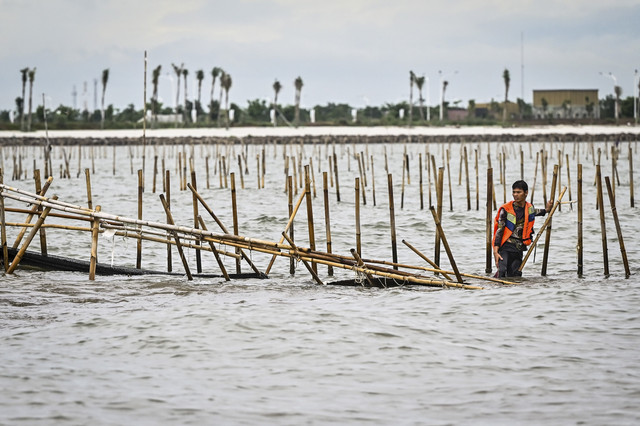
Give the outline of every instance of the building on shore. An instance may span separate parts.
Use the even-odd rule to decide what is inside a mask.
[[[600,119],[600,113],[598,93],[598,89],[560,89],[556,90],[533,90],[533,103],[532,110],[534,119],[556,118],[557,119],[578,119],[591,118]]]

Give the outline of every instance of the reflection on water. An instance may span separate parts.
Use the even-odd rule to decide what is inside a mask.
[[[576,277],[577,214],[568,204],[554,216],[547,277],[540,277],[543,244],[525,267],[525,277],[514,286],[485,285],[485,291],[436,290],[410,286],[392,289],[316,286],[300,264],[292,277],[287,259],[278,259],[269,280],[234,280],[164,276],[130,277],[100,277],[90,283],[85,274],[20,270],[3,278],[0,288],[0,333],[4,347],[0,372],[4,390],[0,399],[0,422],[12,424],[160,423],[287,424],[381,424],[542,423],[637,424],[640,418],[634,405],[640,395],[640,364],[635,349],[640,343],[638,273],[639,246],[629,231],[638,212],[630,208],[627,145],[618,160],[617,205],[633,276],[626,280],[609,203],[605,194],[605,213],[611,277],[603,276],[601,227],[595,205],[594,166],[587,143],[581,146],[579,157],[573,145],[545,144],[549,153],[564,149],[569,156],[573,200],[576,195],[576,165],[583,163],[584,195],[584,277]],[[403,238],[433,258],[435,228],[429,209],[420,210],[419,155],[433,154],[439,168],[449,148],[453,211],[449,211],[449,185],[445,169],[443,228],[460,270],[485,276],[485,189],[479,188],[479,210],[475,210],[476,183],[474,162],[469,163],[472,210],[467,211],[466,175],[460,176],[460,146],[456,144],[336,145],[339,160],[341,203],[336,202],[335,187],[330,188],[332,251],[346,255],[355,244],[354,180],[359,174],[357,162],[346,153],[361,152],[374,157],[376,203],[373,207],[371,168],[367,168],[366,205],[361,204],[362,257],[390,260],[389,206],[384,154],[393,175],[399,262],[422,266],[422,261],[400,242]],[[277,242],[287,221],[283,147],[266,146],[265,189],[257,189],[255,161],[263,146],[246,146],[249,174],[244,174],[245,188],[237,191],[241,235]],[[129,172],[142,166],[140,148],[131,162],[128,149],[118,148],[116,175],[112,175],[112,150],[98,148],[92,181],[93,203],[106,212],[136,218],[137,177]],[[230,189],[221,188],[213,163],[217,151],[236,159],[241,147],[194,146],[194,156],[199,190],[227,228],[232,229]],[[467,144],[469,152],[478,151],[479,186],[486,181],[487,154],[491,151],[498,205],[503,201],[496,152],[507,152],[506,184],[520,177],[520,144]],[[313,199],[316,246],[324,249],[325,235],[321,172],[327,170],[332,146],[287,146],[287,154],[314,160],[317,198]],[[178,190],[175,148],[166,146],[154,152],[165,160],[172,173],[171,203],[177,224],[193,223],[191,192]],[[90,237],[84,232],[48,230],[48,252],[89,260]],[[136,242],[117,237],[100,239],[99,261],[134,266]],[[56,178],[50,191],[69,203],[86,204],[84,173],[69,180]],[[165,220],[158,195],[151,193],[153,149],[148,148],[144,219]],[[166,247],[144,242],[143,267],[166,270]],[[308,246],[307,213],[303,202],[294,225],[297,244]],[[536,150],[524,144],[525,178],[533,188]],[[405,178],[402,208],[402,155],[407,150],[411,183]],[[604,143],[601,147],[603,176],[613,173]],[[535,204],[542,205],[540,165],[533,194]],[[253,251],[250,258],[263,270],[270,256]],[[203,254],[204,270],[218,272],[214,259]],[[427,170],[423,170],[424,206],[429,205]],[[10,185],[31,190],[32,182],[4,180]],[[37,152],[25,148],[25,159],[41,161]],[[352,271],[336,270],[336,279],[353,277]],[[206,182],[205,159],[210,156],[209,189]],[[320,278],[328,280],[326,267],[319,266]],[[174,251],[173,271],[182,270]],[[226,268],[235,271],[235,260],[227,259]],[[189,264],[195,264],[195,254],[187,249]],[[91,167],[89,158],[81,158],[81,167]],[[63,160],[55,154],[54,170]],[[236,161],[229,170],[239,173]],[[441,260],[449,268],[443,249]],[[16,214],[9,221],[23,220]]]

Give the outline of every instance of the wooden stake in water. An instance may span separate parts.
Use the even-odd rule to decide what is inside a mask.
[[[423,180],[422,159],[422,155],[423,154],[419,153],[419,183],[420,203],[420,209],[423,210],[424,208],[423,186]]]
[[[493,264],[492,259],[493,252],[492,231],[492,216],[493,208],[492,210],[493,188],[493,168],[487,168],[487,187],[486,210],[486,222],[485,226],[486,236],[486,258],[485,273],[491,273]]]
[[[388,188],[389,200],[390,222],[391,241],[392,253],[392,261],[397,264],[397,243],[396,239],[395,218],[394,200],[393,191],[393,185],[392,174],[388,174]],[[397,265],[393,268],[397,270]]]
[[[613,192],[612,185],[608,176],[606,176],[605,179],[606,184],[610,203],[611,207],[617,234],[620,247],[621,254],[625,271],[625,277],[627,278],[631,275],[625,247],[621,228],[618,217],[615,201],[615,195]]]
[[[138,220],[142,220],[143,196],[143,173],[140,168],[138,171]],[[136,264],[136,268],[141,269],[142,244],[142,239],[137,239]],[[138,227],[141,229],[141,226]]]
[[[175,230],[170,230],[174,240],[185,270],[188,280],[193,280],[193,278],[188,265],[178,234]],[[160,194],[159,196],[167,217],[167,221],[169,225],[175,225],[171,211],[170,211],[163,194]]]
[[[597,203],[599,207],[600,220],[602,237],[603,260],[604,268],[604,273],[605,277],[609,277],[609,271],[608,252],[606,236],[606,229],[604,213],[603,196],[602,184],[601,169],[599,163],[596,166],[596,174],[597,196]]]
[[[468,166],[468,161],[467,148],[465,145],[464,150],[464,159],[465,171],[466,183],[467,205],[467,211],[471,210],[470,189],[469,171]]]
[[[315,236],[313,216],[313,210],[311,193],[310,186],[309,166],[307,165],[305,168],[305,191],[307,211],[308,226],[310,250],[316,250],[315,240]],[[317,266],[315,263],[312,265],[314,273],[317,273]]]
[[[578,270],[577,272],[579,277],[582,277],[583,273],[583,192],[582,185],[583,181],[582,176],[582,163],[578,164],[577,181],[577,210],[578,208],[577,217],[577,235],[578,239],[577,244],[577,260],[578,264],[577,266]]]
[[[91,232],[92,232],[91,255],[90,259],[89,280],[93,281],[95,279],[97,260],[98,243],[99,227],[99,219],[93,217]],[[100,212],[102,207],[98,205],[96,208],[96,212]]]
[[[434,207],[432,205],[430,208],[438,233],[443,244],[451,265],[453,269],[459,283],[462,283],[463,281],[454,259],[452,253],[448,244],[443,230],[438,216]]]
[[[4,201],[4,197],[2,188],[0,188],[0,217],[1,233],[0,231],[3,259],[3,265],[5,273],[8,269],[9,264],[8,259],[8,250],[6,228],[6,222]],[[0,167],[0,185],[4,184],[4,171]]]
[[[446,151],[447,168],[448,182],[449,195],[450,211],[453,211],[452,194],[451,174],[450,163],[450,152],[448,148]]]
[[[170,181],[170,170],[167,169],[165,172],[166,177],[165,180],[165,184],[164,191],[166,195],[166,209],[170,211],[171,200]],[[172,259],[171,244],[167,243],[167,271],[172,273]],[[170,217],[167,213],[166,216],[167,223],[169,223]],[[169,239],[171,234],[170,232],[167,232],[167,239]]]
[[[371,168],[371,177],[372,189],[372,193],[373,205],[376,206],[375,184],[374,166],[374,162],[373,155],[370,156]]]
[[[323,189],[324,201],[325,219],[326,241],[327,253],[332,253],[332,245],[331,234],[329,201],[327,176],[328,174],[327,172],[323,172]],[[333,268],[330,264],[328,267],[328,275],[333,277]]]
[[[336,192],[337,202],[340,202],[340,196],[339,179],[338,166],[336,153],[334,151],[333,156],[333,163],[335,179],[335,184]]]
[[[628,149],[629,165],[629,170],[630,202],[630,207],[634,208],[634,181],[633,170],[632,149],[630,145]]]
[[[232,208],[233,230],[235,236],[239,235],[239,225],[237,207],[236,189],[235,180],[235,173],[231,172],[230,174],[231,194]],[[240,257],[236,257],[236,273],[239,274],[241,273]],[[239,254],[239,250],[240,249],[236,248],[236,254]]]
[[[355,180],[355,221],[356,243],[356,250],[359,255],[361,255],[361,240],[360,217],[360,202],[359,198],[360,184],[360,179],[356,177]]]
[[[547,226],[546,230],[544,252],[541,272],[541,276],[546,276],[547,270],[547,266],[549,255],[549,247],[551,235],[552,225],[550,216],[547,222]],[[551,198],[555,193],[556,188],[558,173],[558,165],[554,165],[554,169],[553,173],[551,189]],[[550,200],[553,201],[553,199]]]
[[[294,216],[293,196],[294,191],[293,184],[293,180],[292,176],[287,176],[288,192],[288,210],[289,218],[291,218]],[[293,242],[294,238],[295,232],[294,222],[290,219],[290,225],[288,230],[290,237]],[[296,260],[292,257],[290,259],[290,275],[295,275],[295,264]],[[275,258],[275,255],[271,261],[268,268],[266,273],[268,274]],[[284,241],[284,237],[282,237],[280,242]],[[299,207],[299,202],[298,204],[296,207]],[[285,229],[285,233],[288,231]]]
[[[202,266],[201,251],[199,248],[201,244],[200,238],[195,241],[196,249],[195,253],[196,261],[197,273],[202,273]],[[192,198],[194,224],[194,229],[199,229],[199,224],[198,215],[199,217],[198,208],[198,203],[197,199],[194,194]],[[196,174],[193,169],[191,172],[191,184],[193,188],[197,190]]]

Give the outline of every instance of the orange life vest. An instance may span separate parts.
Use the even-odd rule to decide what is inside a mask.
[[[498,227],[498,221],[503,208],[507,213],[502,239],[499,246],[501,246],[510,238],[516,226],[516,214],[513,205],[514,201],[503,205],[498,211],[494,221],[494,226],[493,239],[495,242],[495,237]],[[526,202],[525,208],[524,223],[522,238],[522,242],[526,245],[531,245],[531,237],[533,233],[533,228],[535,220],[535,210],[532,204]]]

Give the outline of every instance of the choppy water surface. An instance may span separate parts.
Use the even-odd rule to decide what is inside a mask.
[[[595,205],[594,165],[585,143],[578,154],[572,145],[546,144],[547,151],[569,153],[573,200],[576,193],[576,163],[583,162],[585,263],[583,278],[576,275],[576,213],[566,205],[554,217],[547,277],[540,277],[543,244],[525,268],[525,279],[509,287],[473,281],[486,289],[471,291],[406,286],[389,290],[315,285],[301,264],[290,277],[288,260],[278,259],[269,280],[237,280],[227,283],[217,278],[197,278],[190,283],[184,276],[100,277],[91,283],[85,274],[20,270],[2,277],[0,289],[0,333],[3,348],[0,366],[0,424],[205,424],[638,424],[637,402],[640,397],[639,246],[631,228],[637,218],[637,208],[629,208],[629,170],[627,145],[623,145],[618,167],[617,205],[632,275],[626,279],[609,202],[604,201],[611,276],[603,275],[601,228]],[[479,184],[484,187],[488,151],[497,170],[496,153],[504,148],[508,155],[507,182],[520,178],[519,144],[468,144],[472,209],[467,211],[465,175],[459,184],[460,145],[405,145],[339,145],[334,148],[339,159],[341,202],[336,204],[335,187],[330,189],[333,252],[346,254],[355,246],[353,182],[359,167],[346,153],[361,152],[374,158],[376,206],[372,202],[371,168],[367,169],[366,205],[361,204],[363,257],[391,260],[387,182],[384,166],[385,150],[393,177],[398,241],[404,239],[433,258],[434,226],[430,211],[419,209],[418,154],[433,154],[440,168],[446,148],[450,150],[453,211],[449,211],[446,169],[443,227],[460,270],[485,276],[484,189],[479,192],[480,210],[475,209],[476,184],[473,154],[479,150]],[[282,147],[266,146],[266,188],[257,190],[255,160],[263,146],[249,146],[245,189],[237,189],[241,235],[277,241],[287,219]],[[130,169],[129,150],[118,148],[116,175],[112,174],[112,148],[97,150],[92,178],[94,205],[100,204],[105,212],[136,217],[137,182]],[[221,188],[212,162],[217,150],[235,159],[241,147],[195,146],[194,151],[199,190],[228,228],[232,228],[230,189]],[[314,201],[316,245],[325,247],[321,173],[329,168],[326,154],[333,146],[305,146],[303,158],[313,157],[318,197]],[[86,233],[49,230],[49,253],[88,259],[90,238]],[[101,238],[99,261],[135,266],[135,241]],[[51,192],[68,202],[85,205],[84,176],[76,177],[78,157],[72,149],[72,180],[55,179]],[[151,194],[153,149],[148,149],[144,217],[149,220],[165,220],[157,194]],[[178,223],[192,224],[191,193],[178,191],[177,180],[172,182],[172,207]],[[144,242],[143,267],[166,269],[165,247]],[[532,187],[537,146],[524,145],[525,176]],[[297,244],[308,245],[304,202],[295,224]],[[405,181],[404,205],[401,209],[402,157],[405,147],[410,159],[411,184]],[[159,147],[154,154],[165,159],[175,180],[175,148]],[[399,241],[399,257],[402,262],[422,266],[421,260]],[[602,149],[603,175],[611,175],[611,159],[604,156],[605,144],[595,144]],[[541,177],[538,169],[534,201],[542,207]],[[254,251],[251,258],[264,270],[270,258]],[[5,176],[5,183],[31,190],[31,180],[12,181]],[[205,156],[211,156],[209,189],[206,185]],[[504,193],[496,172],[497,202],[502,203]],[[204,255],[205,271],[217,271],[213,260]],[[140,149],[134,151],[133,168],[141,168]],[[428,203],[426,169],[423,176],[425,207]],[[335,271],[338,278],[354,277],[352,271]],[[92,167],[85,149],[80,167]],[[323,266],[319,268],[321,279],[331,281]],[[4,149],[5,169],[12,151]],[[293,146],[286,151],[296,156],[300,146]],[[236,265],[232,258],[225,263],[231,271]],[[174,272],[181,267],[174,252]],[[195,263],[195,255],[188,251],[189,262]],[[566,185],[566,171],[563,167],[562,185]],[[63,160],[56,156],[54,170]]]

